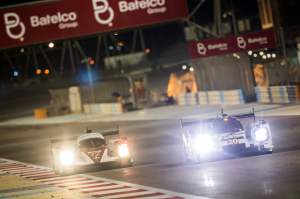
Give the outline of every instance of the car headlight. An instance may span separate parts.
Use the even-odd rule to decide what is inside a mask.
[[[128,145],[126,144],[120,144],[118,148],[118,153],[119,157],[124,158],[129,156],[129,152]]]
[[[69,166],[73,164],[75,159],[75,155],[73,150],[65,150],[61,151],[59,155],[60,155],[59,158],[61,165],[65,166]]]
[[[215,150],[216,149],[216,145],[214,139],[214,137],[210,135],[206,134],[201,134],[196,136],[193,142],[193,147],[197,153],[204,154],[209,153]]]
[[[257,128],[259,129],[255,130],[254,137],[255,135],[255,140],[258,142],[262,142],[267,140],[269,135],[268,129],[263,127],[260,127],[262,128]]]

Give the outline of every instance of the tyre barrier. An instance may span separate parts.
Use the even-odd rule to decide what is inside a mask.
[[[226,104],[230,105],[243,104],[245,103],[245,99],[243,93],[241,89],[240,89],[235,90],[217,91],[212,91],[198,92],[194,94],[193,93],[189,93],[181,94],[178,99],[178,104],[181,105],[193,105],[198,104],[202,105],[211,104],[211,105]]]
[[[263,103],[294,103],[299,102],[300,98],[299,97],[299,87],[297,86],[274,86],[270,87],[256,87],[255,90],[256,91],[257,101]]]
[[[84,104],[83,108],[85,113],[100,114],[120,114],[124,112],[123,109],[123,107],[121,103],[96,103],[92,104]]]

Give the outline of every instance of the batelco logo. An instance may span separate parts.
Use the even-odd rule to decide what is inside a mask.
[[[24,41],[24,37],[26,29],[25,30],[25,26],[23,22],[22,23],[18,14],[14,13],[10,12],[12,13],[5,13],[4,16],[4,20],[6,27],[6,32],[8,36],[12,39],[19,39],[20,41]],[[18,31],[18,33],[14,33],[16,32],[12,30],[14,29]]]
[[[118,5],[118,12],[123,13],[133,12],[143,10],[145,10],[149,15],[163,13],[167,12],[166,1],[167,0],[119,0]],[[92,0],[95,18],[98,23],[104,25],[113,26],[112,21],[114,20],[115,16],[115,12],[112,7],[111,8],[107,0]]]
[[[247,47],[247,43],[244,37],[240,36],[241,37],[237,37],[237,43],[239,48],[244,49]]]
[[[119,9],[121,13],[131,12],[141,10],[146,10],[147,14],[151,15],[154,14],[165,13],[167,10],[166,4],[166,0],[132,0],[128,2],[128,0],[126,1],[119,1]]]
[[[207,49],[205,45],[206,44],[200,43],[197,44],[197,49],[199,54],[205,56],[207,52]]]
[[[113,9],[109,6],[108,1],[109,0],[92,0],[94,11],[95,18],[97,22],[103,25],[113,26],[112,22],[114,18],[114,13]],[[105,14],[109,14],[108,15],[104,20],[101,16]]]

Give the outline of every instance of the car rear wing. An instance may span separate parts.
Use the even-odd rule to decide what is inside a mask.
[[[109,129],[98,131],[100,133],[105,137],[109,136],[118,135],[119,135],[119,128],[112,128],[114,129]]]
[[[197,125],[201,125],[201,123],[206,123],[213,122],[214,119],[201,119],[197,120],[192,120],[186,121],[180,120],[181,128],[183,128]]]
[[[255,120],[256,115],[255,117],[255,113],[249,113],[245,114],[233,115],[232,117],[239,119],[252,118],[254,118]]]
[[[108,143],[113,140],[117,140],[120,139],[120,135],[119,130],[118,128],[114,129],[109,129],[101,131],[98,132],[101,133],[104,137],[107,143],[108,141]]]
[[[200,119],[190,120],[186,121],[180,120],[181,128],[192,126],[199,125],[201,125],[201,123],[209,123],[214,121],[216,119],[214,118],[211,118],[207,119]],[[253,118],[254,122],[256,120],[256,116],[253,108],[253,111],[251,113],[247,113],[234,115],[226,115],[237,119],[242,119]],[[221,113],[221,117],[224,117],[224,113],[222,109]]]
[[[98,130],[95,132],[100,133],[104,136],[104,137],[106,140],[114,138],[119,137],[119,128],[112,128],[114,129]],[[50,143],[52,144],[56,144],[56,145],[61,143],[65,143],[76,142],[77,139],[79,135],[77,136],[75,136],[63,138],[50,139]],[[87,130],[86,131],[87,134],[92,132],[93,131]]]
[[[71,142],[76,141],[77,137],[76,135],[76,137],[72,137],[62,138],[50,139],[51,144],[56,144],[66,142]]]

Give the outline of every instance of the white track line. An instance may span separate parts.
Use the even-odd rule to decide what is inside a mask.
[[[156,196],[152,196],[146,197],[148,196],[143,196],[144,199],[168,199],[172,198],[172,196],[164,195],[159,195],[161,196],[158,195]]]
[[[83,190],[93,187],[97,187],[95,186],[100,187],[105,187],[106,185],[108,186],[112,184],[108,182],[100,182],[102,183],[98,182],[100,183],[96,183],[81,185],[71,186],[67,187],[68,189],[73,190]]]
[[[37,173],[33,174],[35,173],[31,174],[21,174],[23,173],[19,174],[19,175],[29,178],[35,178],[47,175],[52,175],[55,173],[46,171],[42,173]]]
[[[79,177],[76,175],[72,176],[59,176],[51,177],[44,179],[37,180],[44,183],[46,183],[57,182],[68,179],[76,179]]]
[[[139,191],[138,190],[137,188],[124,188],[126,189],[122,189],[112,190],[106,191],[92,192],[93,193],[89,194],[93,196],[100,195],[101,198],[101,195],[114,194],[118,195],[120,198],[122,194],[117,194],[120,193],[135,191]]]
[[[88,179],[86,178],[81,177],[79,178],[73,178],[60,180],[52,182],[44,182],[45,184],[59,186],[66,184],[64,183],[76,182],[85,181]]]
[[[90,193],[94,194],[94,193],[106,190],[108,191],[111,190],[122,190],[128,188],[130,188],[122,185],[108,185],[110,186],[97,187],[91,188],[79,189],[84,193]]]
[[[91,184],[89,185],[94,184],[100,184],[100,183],[96,181],[86,180],[88,179],[83,179],[81,180],[70,182],[63,183],[58,186],[73,187],[81,187],[79,186],[89,183]],[[102,182],[102,184],[105,183],[107,182]]]
[[[149,191],[141,191],[141,192],[122,194],[118,195],[106,196],[107,199],[115,199],[124,198],[131,197],[129,198],[140,197],[146,195],[155,194],[155,192]],[[172,197],[164,194],[165,197],[170,198]]]
[[[18,174],[27,175],[28,174],[29,175],[35,173],[36,174],[48,172],[52,172],[50,171],[39,170],[35,169],[36,170],[32,169],[30,170],[20,171],[12,172],[10,173]]]

